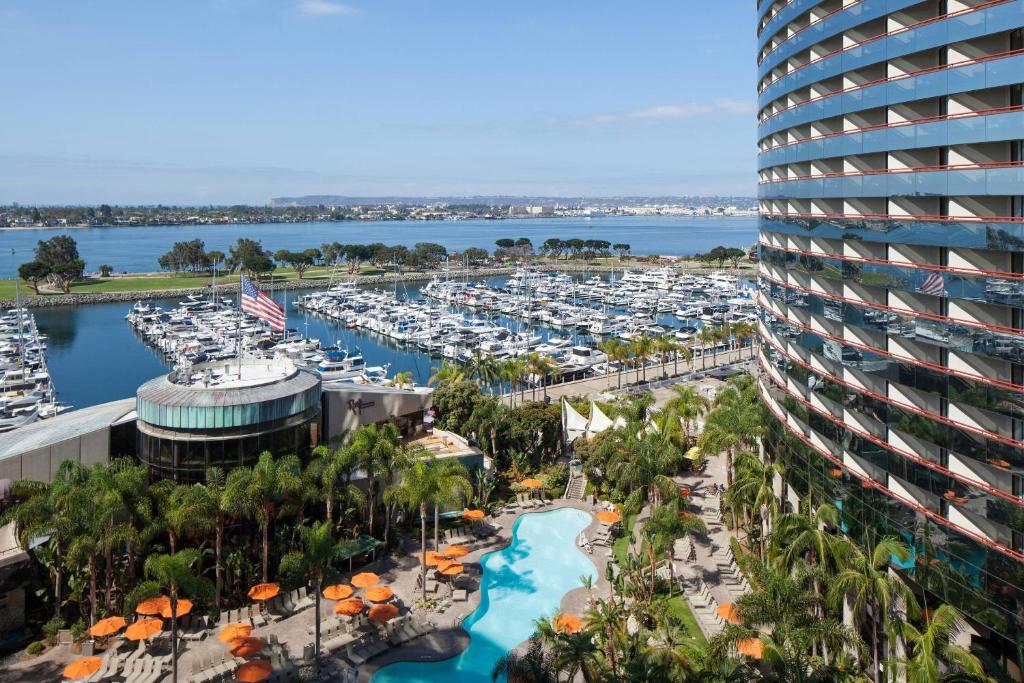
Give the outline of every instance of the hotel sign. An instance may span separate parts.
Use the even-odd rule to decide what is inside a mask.
[[[367,401],[360,399],[350,399],[347,403],[348,409],[358,415],[361,415],[363,410],[374,406],[376,401]]]

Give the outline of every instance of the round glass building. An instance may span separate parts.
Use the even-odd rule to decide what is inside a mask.
[[[758,3],[758,155],[760,211],[761,392],[775,418],[767,449],[788,467],[781,493],[790,502],[834,503],[842,510],[844,530],[858,542],[895,534],[910,543],[914,557],[893,565],[910,583],[959,608],[969,618],[975,644],[984,645],[1019,680],[1024,619],[1024,123],[1021,85],[1024,80],[1024,0],[765,0]]]
[[[151,380],[140,387],[137,393],[138,459],[150,467],[155,475],[182,481],[203,480],[207,468],[215,466],[227,470],[242,465],[251,465],[265,449],[277,454],[294,453],[305,459],[316,444],[321,392],[320,378],[314,373],[297,368],[286,361],[259,361],[206,363]]]

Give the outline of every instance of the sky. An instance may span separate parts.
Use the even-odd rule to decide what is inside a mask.
[[[355,196],[524,195],[573,196],[755,194],[755,3],[751,0],[520,0],[493,3],[474,0],[179,0],[164,3],[124,0],[5,0],[0,6],[0,60],[4,95],[0,115],[0,204],[262,204],[277,196],[331,194]]]

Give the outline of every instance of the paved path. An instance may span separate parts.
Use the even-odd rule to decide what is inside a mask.
[[[748,346],[742,349],[722,352],[714,356],[708,356],[706,360],[706,368],[699,358],[695,359],[692,368],[682,360],[678,363],[679,375],[674,375],[677,369],[673,362],[649,366],[646,371],[647,385],[628,387],[630,383],[637,381],[637,372],[632,370],[622,373],[623,391],[632,390],[646,391],[652,389],[649,385],[657,382],[666,377],[675,377],[682,380],[688,376],[738,361],[750,359],[751,350]],[[602,376],[549,385],[546,390],[552,402],[558,401],[561,397],[582,395],[596,400],[600,395],[618,390],[618,373]],[[542,388],[538,387],[535,392],[532,388],[516,394],[516,401],[527,400],[543,400],[544,393]],[[502,396],[507,401],[509,394]],[[655,395],[659,391],[655,387]],[[644,376],[642,371],[639,378]]]

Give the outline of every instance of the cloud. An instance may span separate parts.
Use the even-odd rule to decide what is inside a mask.
[[[754,113],[756,108],[754,101],[725,99],[721,99],[710,102],[694,102],[658,105],[619,112],[597,114],[583,120],[583,124],[602,125],[622,123],[632,121],[660,122],[678,120],[713,114],[737,115]]]
[[[355,9],[348,5],[342,3],[325,0],[301,0],[298,7],[300,13],[305,15],[314,16],[337,15],[346,15],[354,13]]]

